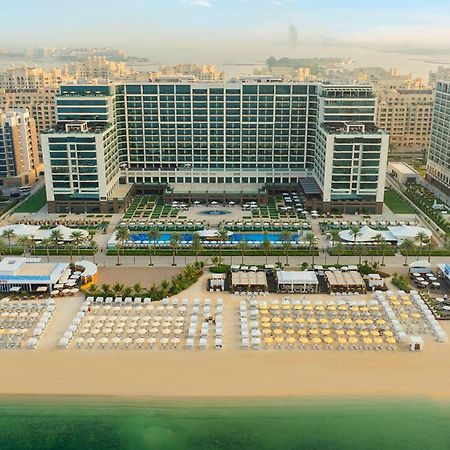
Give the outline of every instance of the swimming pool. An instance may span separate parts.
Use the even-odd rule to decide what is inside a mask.
[[[225,210],[204,210],[206,211],[202,211],[198,214],[207,215],[223,215],[230,214],[230,212]]]
[[[279,243],[282,241],[281,237],[281,233],[233,233],[230,237],[229,241],[234,242],[239,242],[246,239],[249,244],[260,243],[266,238],[273,243]],[[131,234],[131,240],[137,243],[149,243],[149,239],[148,234],[142,233]],[[167,232],[169,233],[161,233],[156,243],[168,244],[173,233]],[[188,243],[192,242],[193,233],[181,233],[181,241],[188,242]],[[291,233],[291,241],[299,242],[301,235],[297,233]]]

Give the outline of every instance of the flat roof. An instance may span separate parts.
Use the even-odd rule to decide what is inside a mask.
[[[300,178],[299,183],[301,187],[305,194],[310,195],[322,195],[322,190],[315,179],[311,177],[306,177],[308,178]]]
[[[313,271],[277,271],[278,284],[318,284],[317,274]]]
[[[387,166],[402,174],[407,175],[416,175],[418,174],[412,167],[407,164],[403,162],[390,162]]]
[[[26,263],[22,265],[14,275],[19,277],[24,276],[44,276],[49,277],[57,266],[57,264],[47,263]]]

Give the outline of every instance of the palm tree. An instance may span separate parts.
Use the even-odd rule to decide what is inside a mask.
[[[89,247],[90,247],[92,251],[93,261],[95,265],[96,261],[95,256],[98,251],[98,245],[94,239],[92,238],[89,242]]]
[[[290,265],[289,264],[289,251],[291,247],[291,232],[285,230],[281,232],[280,237],[280,238],[282,242],[282,246],[285,253],[286,261],[286,266]]]
[[[312,263],[311,261],[312,266],[314,266],[315,256],[315,249],[317,245],[318,242],[316,237],[314,233],[312,232],[306,232],[304,236],[304,240],[309,250],[310,254],[312,258]]]
[[[137,297],[141,296],[142,292],[142,287],[140,283],[135,283],[133,286],[133,292],[135,297]]]
[[[250,246],[247,240],[245,238],[241,240],[240,240],[238,244],[238,248],[241,253],[241,263],[243,266],[244,262],[244,259],[245,253],[249,251],[250,247]]]
[[[122,248],[124,253],[124,248],[125,242],[129,239],[130,235],[128,228],[124,227],[121,227],[117,229],[116,234],[116,247],[117,261],[116,265],[120,266],[120,248]]]
[[[336,264],[339,265],[340,257],[344,252],[345,248],[344,244],[341,242],[337,242],[334,246],[333,248],[337,258]]]
[[[148,236],[149,243],[151,244],[152,248],[151,250],[150,245],[149,246],[149,266],[153,266],[152,255],[152,250],[154,256],[156,252],[156,242],[159,238],[160,237],[160,233],[158,229],[154,228],[149,231]]]
[[[423,244],[429,240],[429,238],[427,234],[423,231],[419,231],[416,235],[414,239],[419,242],[419,250],[417,258],[417,261],[422,254],[422,248]]]
[[[272,244],[270,240],[266,237],[265,237],[262,242],[261,244],[261,248],[264,252],[265,256],[265,263],[267,266],[268,259],[268,255],[270,251],[272,248]]]
[[[430,238],[430,240],[427,243],[426,247],[428,254],[428,262],[431,262],[432,250],[433,252],[434,247],[433,243]]]
[[[69,252],[70,260],[70,264],[73,264],[73,252],[74,248],[75,248],[73,243],[71,242],[69,242],[66,247],[67,251]]]
[[[2,258],[2,257],[4,253],[5,247],[3,240],[0,239],[0,262]]]
[[[199,261],[198,260],[199,253],[201,252],[203,248],[201,238],[199,234],[194,232],[191,244],[192,250],[194,251],[195,255],[195,262]]]
[[[407,260],[410,253],[414,250],[416,246],[414,240],[409,238],[404,240],[400,247],[403,251],[405,255],[405,260],[404,265],[406,266],[407,264]]]
[[[383,250],[383,254],[384,252],[382,244],[385,239],[381,233],[377,233],[374,237],[374,243],[376,244],[376,248],[382,250]]]
[[[217,238],[219,242],[219,256],[223,255],[222,254],[223,243],[227,241],[229,236],[228,231],[224,228],[219,228],[217,232]]]
[[[58,229],[53,229],[50,234],[50,238],[52,242],[54,247],[55,247],[57,255],[59,252],[59,244],[62,240],[63,242],[63,237],[62,232]]]
[[[12,237],[13,239],[16,235],[13,229],[6,229],[2,234],[3,237],[7,238],[8,242],[9,252],[10,255],[12,252]]]
[[[336,245],[337,241],[338,243],[340,239],[339,230],[336,229],[332,229],[329,233],[329,239],[332,243],[333,246]]]
[[[175,259],[178,248],[179,250],[179,246],[181,239],[181,234],[177,232],[173,232],[171,236],[170,241],[169,243],[172,250],[172,266],[176,266],[176,262]]]
[[[115,283],[112,287],[112,290],[114,294],[116,297],[121,296],[121,295],[123,291],[125,286],[123,284],[119,283]]]
[[[52,241],[51,238],[44,238],[41,243],[43,247],[45,247],[47,256],[47,260],[49,263],[50,259],[49,254],[50,246],[52,245]]]
[[[78,254],[80,254],[80,247],[83,242],[85,239],[84,235],[80,230],[76,230],[71,233],[70,238],[73,244],[77,249]]]
[[[350,234],[353,238],[354,248],[356,251],[356,246],[358,237],[361,236],[361,229],[359,225],[354,225],[350,227]],[[360,265],[361,263],[361,254],[360,252],[359,263]]]
[[[390,248],[390,246],[388,242],[387,242],[384,237],[380,242],[380,247],[382,254],[381,266],[385,266],[385,256],[386,250]]]
[[[30,247],[31,241],[29,237],[25,235],[21,236],[18,237],[17,242],[23,249],[23,255],[24,257],[26,253],[28,248]]]

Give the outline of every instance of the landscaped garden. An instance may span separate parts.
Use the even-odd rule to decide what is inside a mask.
[[[17,208],[15,212],[20,213],[33,213],[37,212],[45,206],[47,201],[45,188],[43,188],[28,198]]]
[[[390,189],[385,189],[384,201],[386,205],[393,213],[398,214],[415,214],[415,211],[408,205],[405,202],[394,190]]]

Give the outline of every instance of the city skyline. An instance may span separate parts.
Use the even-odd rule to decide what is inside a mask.
[[[447,2],[438,0],[427,6],[427,13],[423,14],[423,6],[416,1],[396,1],[395,6],[384,0],[368,6],[352,0],[345,0],[336,4],[328,0],[316,2],[311,5],[295,0],[120,0],[88,2],[84,0],[79,1],[76,9],[71,8],[70,14],[65,14],[64,5],[54,0],[45,0],[37,4],[27,1],[18,6],[7,4],[3,6],[3,13],[11,19],[0,29],[0,38],[4,47],[40,45],[53,47],[76,45],[108,45],[122,47],[128,51],[160,59],[168,52],[174,58],[182,59],[184,55],[194,58],[205,58],[213,49],[219,47],[218,55],[223,58],[255,58],[268,57],[270,53],[288,51],[287,38],[289,23],[297,27],[301,46],[290,50],[300,53],[302,49],[314,46],[331,49],[337,47],[350,49],[373,48],[383,51],[402,51],[412,54],[449,54],[450,22],[450,6]],[[111,33],[114,28],[122,32]]]

